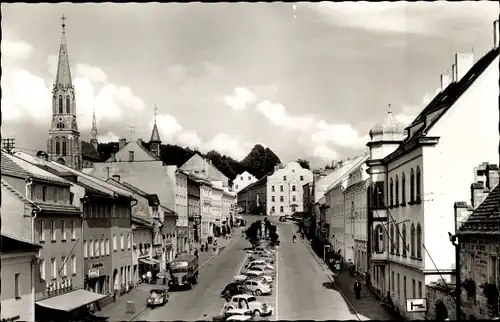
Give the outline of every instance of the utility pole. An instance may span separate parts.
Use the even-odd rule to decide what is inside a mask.
[[[137,133],[135,131],[135,126],[127,125],[126,127],[130,137],[130,141],[134,140],[133,139],[133,134]]]
[[[15,145],[15,139],[13,138],[5,138],[7,139],[2,139],[2,148],[6,150],[9,154],[12,154],[12,150],[14,149]]]

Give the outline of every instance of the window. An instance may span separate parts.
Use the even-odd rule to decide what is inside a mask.
[[[391,224],[390,229],[390,241],[391,245],[390,250],[391,248],[391,253],[394,253],[395,249],[394,238],[394,224]]]
[[[42,186],[42,201],[47,201],[47,188],[46,186]]]
[[[238,189],[238,185],[235,185],[235,189]]]
[[[89,250],[89,256],[90,258],[94,257],[94,245],[93,240],[89,240],[88,244]]]
[[[275,186],[274,185],[272,186],[271,187],[272,192],[275,192]]]
[[[280,202],[284,202],[284,197],[282,196],[280,196]]]
[[[20,273],[16,273],[15,276],[15,297],[16,299],[20,299],[21,298],[20,295],[19,281]]]
[[[395,274],[393,270],[391,273],[391,285],[392,293],[396,292],[395,291]]]
[[[304,180],[304,176],[300,176],[300,181],[303,181]]]
[[[71,220],[71,236],[72,240],[76,240],[76,225],[75,220]]]
[[[64,242],[66,239],[66,232],[65,221],[63,220],[61,220],[61,238]]]
[[[53,187],[53,201],[57,203],[58,201],[58,189],[57,187]]]
[[[59,96],[58,101],[58,106],[59,114],[63,114],[63,97],[61,96]]]
[[[489,259],[489,263],[488,267],[489,273],[489,279],[490,283],[494,284],[498,284],[498,270],[499,272],[498,260],[497,256],[492,255]]]
[[[271,199],[272,202],[275,202],[275,196],[272,196]]]
[[[295,203],[296,199],[296,196],[294,196],[296,195],[292,196],[292,201],[294,201]]]
[[[416,238],[416,242],[417,258],[420,259],[422,258],[421,254],[422,244],[422,235],[421,237],[422,232],[420,224],[417,225],[417,230],[416,234],[417,234]]]
[[[407,240],[406,227],[405,223],[403,223],[402,230],[402,254],[405,258],[407,255]]]
[[[243,181],[244,179],[244,177],[242,176],[240,176],[240,180]]]
[[[296,191],[296,186],[294,185],[292,185],[292,191],[296,192],[294,191]]]
[[[134,161],[134,151],[129,151],[129,160],[130,162]]]
[[[416,233],[415,228],[413,223],[411,226],[411,235],[410,237],[411,241],[410,249],[411,253],[411,257],[415,257],[415,243]]]
[[[419,167],[417,167],[416,174],[416,202],[420,202],[421,200],[421,172]]]
[[[390,196],[389,205],[392,207],[394,204],[394,193],[393,195],[394,191],[394,185],[392,177],[390,180]]]
[[[100,247],[100,252],[101,256],[104,256],[106,254],[105,243],[104,239],[101,239],[100,244],[101,244]]]
[[[60,272],[63,272],[60,274],[64,277],[67,276],[67,272],[66,259],[68,259],[64,256],[62,257],[61,258],[61,265]]]
[[[284,211],[284,207],[282,206],[280,206],[280,213],[283,213]]]
[[[274,213],[275,211],[275,206],[272,206],[271,208],[271,212]]]
[[[127,234],[127,249],[131,249],[131,238],[130,234]],[[158,242],[158,238],[159,234],[156,234],[157,240]],[[160,244],[162,243],[160,242],[159,242]]]
[[[406,174],[402,173],[401,185],[402,199],[402,205],[405,205],[406,203],[406,182],[405,175]]]
[[[110,244],[109,239],[106,239],[106,246],[105,244],[106,250],[106,255],[110,255]]]
[[[400,273],[397,273],[397,294],[399,298],[401,295],[400,280]]]
[[[412,279],[412,298],[415,299],[416,297],[416,284],[415,279]]]
[[[62,154],[64,157],[67,153],[67,144],[65,136],[64,138],[63,136],[61,141],[62,145]]]
[[[399,232],[399,228],[396,224],[395,240],[396,244],[396,254],[399,255],[400,253],[400,239]]]
[[[399,204],[399,179],[397,175],[396,174],[395,187],[395,206],[398,206]]]
[[[249,182],[251,179],[251,177],[249,175],[248,178]]]
[[[286,181],[287,179],[287,177],[285,176],[283,176],[283,181]]]
[[[467,269],[470,275],[471,274],[474,272],[476,266],[475,263],[475,256],[473,252],[469,252],[468,254],[467,263]]]
[[[45,241],[45,235],[44,224],[43,220],[40,220],[39,225],[39,240],[41,241]]]
[[[56,279],[57,275],[57,273],[56,258],[51,258],[51,275],[52,279]]]
[[[45,260],[44,259],[40,259],[39,262],[39,268],[40,280],[44,281],[46,278],[45,264]]]
[[[283,189],[283,185],[281,185],[280,188],[280,192],[281,192],[285,191]]]
[[[83,254],[84,258],[88,258],[88,245],[86,240],[84,240],[83,243]]]
[[[384,229],[382,225],[378,225],[374,231],[374,240],[376,241],[374,244],[374,250],[377,252],[383,252],[384,250]]]
[[[403,294],[405,301],[407,298],[407,278],[405,275],[403,278]]]
[[[413,203],[414,203],[415,199],[415,177],[413,168],[411,169],[410,178],[410,202]]]
[[[51,240],[54,241],[56,240],[56,222],[57,221],[53,220],[51,222]]]
[[[124,240],[124,236],[123,232],[120,236],[120,242],[121,250],[124,250],[125,245]]]
[[[423,293],[422,286],[422,282],[419,281],[418,284],[418,295],[419,297],[417,298],[422,298],[422,291]]]
[[[71,272],[72,274],[76,274],[76,256],[74,255],[72,255],[71,260]]]
[[[116,251],[117,251],[117,237],[115,233],[113,236],[113,250]]]
[[[70,101],[70,97],[68,96],[66,96],[66,113],[69,114],[71,113],[71,109],[70,111],[71,106]]]
[[[56,155],[60,155],[60,141],[58,137],[56,137],[55,142],[55,153]]]

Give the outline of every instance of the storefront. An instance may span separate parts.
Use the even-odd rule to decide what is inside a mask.
[[[185,253],[189,251],[188,246],[189,248],[188,241],[188,229],[184,227],[177,227],[177,253],[180,254]]]
[[[100,262],[94,262],[89,269],[85,277],[85,288],[89,291],[94,292],[100,294],[109,294],[110,277],[104,273],[104,263]]]
[[[160,268],[161,261],[157,259],[153,258],[139,258],[139,274],[141,278],[146,275],[149,270],[153,276],[153,280],[157,273],[161,272],[161,266]]]

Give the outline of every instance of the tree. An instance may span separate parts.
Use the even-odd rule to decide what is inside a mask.
[[[258,180],[273,170],[276,165],[280,164],[280,161],[276,154],[268,148],[264,148],[261,144],[256,144],[247,156],[241,161],[241,165],[250,173],[254,175]]]
[[[258,242],[257,241],[261,235],[261,221],[259,220],[250,225],[245,231],[246,239],[253,245],[254,245]]]
[[[277,227],[274,225],[270,223],[269,226],[269,236],[271,240],[271,243],[275,245],[279,243],[279,236],[277,232]]]
[[[299,158],[297,161],[302,168],[310,170],[310,162],[308,160],[302,159]]]

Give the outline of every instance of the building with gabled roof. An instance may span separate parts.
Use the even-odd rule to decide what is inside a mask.
[[[244,214],[266,214],[267,209],[268,177],[274,172],[270,172],[264,176],[257,181],[249,185],[237,193],[237,206],[242,210]]]
[[[422,313],[406,313],[406,301],[397,285],[408,290],[407,297],[420,298],[425,297],[427,285],[440,279],[453,284],[456,275],[454,249],[449,240],[448,232],[455,232],[455,215],[451,206],[457,200],[466,200],[470,193],[469,184],[474,179],[470,169],[483,161],[492,162],[498,160],[498,144],[499,140],[498,125],[498,83],[499,73],[498,22],[494,22],[494,47],[476,61],[472,53],[456,53],[451,75],[441,75],[441,90],[404,131],[400,124],[377,127],[372,131],[369,145],[371,157],[367,162],[371,179],[369,213],[371,260],[371,274],[374,287],[383,295],[389,291],[403,317],[414,319],[424,318]]]

